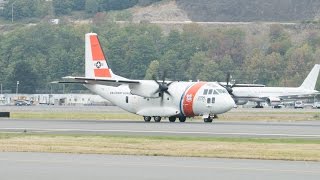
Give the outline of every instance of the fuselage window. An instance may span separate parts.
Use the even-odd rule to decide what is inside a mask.
[[[207,98],[207,103],[209,104],[211,100],[211,98]]]
[[[127,95],[126,98],[126,103],[128,103],[128,99],[129,100]]]
[[[212,97],[212,103],[215,103],[215,97]]]
[[[210,89],[208,93],[210,96],[212,94],[213,90],[214,89]]]
[[[205,89],[203,95],[207,95],[208,91],[208,89]]]

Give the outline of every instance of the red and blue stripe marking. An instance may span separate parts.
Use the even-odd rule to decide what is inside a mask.
[[[181,112],[183,116],[190,117],[196,116],[195,115],[193,109],[193,105],[195,98],[196,95],[201,87],[207,83],[205,82],[196,82],[198,83],[194,83],[188,86],[182,95],[180,101],[180,112]]]

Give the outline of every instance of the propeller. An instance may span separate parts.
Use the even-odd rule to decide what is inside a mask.
[[[155,75],[153,75],[153,80],[157,83],[159,87],[154,93],[154,94],[159,93],[159,94],[161,98],[161,104],[162,106],[163,102],[164,93],[169,94],[167,95],[171,96],[170,92],[168,91],[169,87],[174,81],[170,82],[169,83],[165,82],[166,75],[166,71],[164,71],[162,78],[162,82],[159,82],[157,79]]]
[[[229,72],[227,74],[226,81],[226,85],[219,83],[219,84],[227,90],[230,95],[234,96],[233,91],[232,87],[233,88],[235,85],[236,87],[236,83],[235,81],[233,85],[230,85],[230,82],[231,76]]]

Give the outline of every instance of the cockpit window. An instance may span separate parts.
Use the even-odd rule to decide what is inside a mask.
[[[229,93],[224,89],[217,89],[218,92],[222,94],[223,93]]]
[[[210,89],[208,93],[210,96],[212,94],[213,90],[214,89]]]
[[[219,93],[215,90],[214,89],[213,94],[217,94]]]
[[[208,89],[205,89],[203,95],[207,95],[208,93]]]
[[[218,92],[222,94],[223,93],[225,92],[221,89],[217,89]]]

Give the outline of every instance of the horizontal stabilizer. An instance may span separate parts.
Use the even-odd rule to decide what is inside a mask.
[[[88,84],[84,81],[80,82],[82,81],[54,81],[50,83],[53,84]]]

